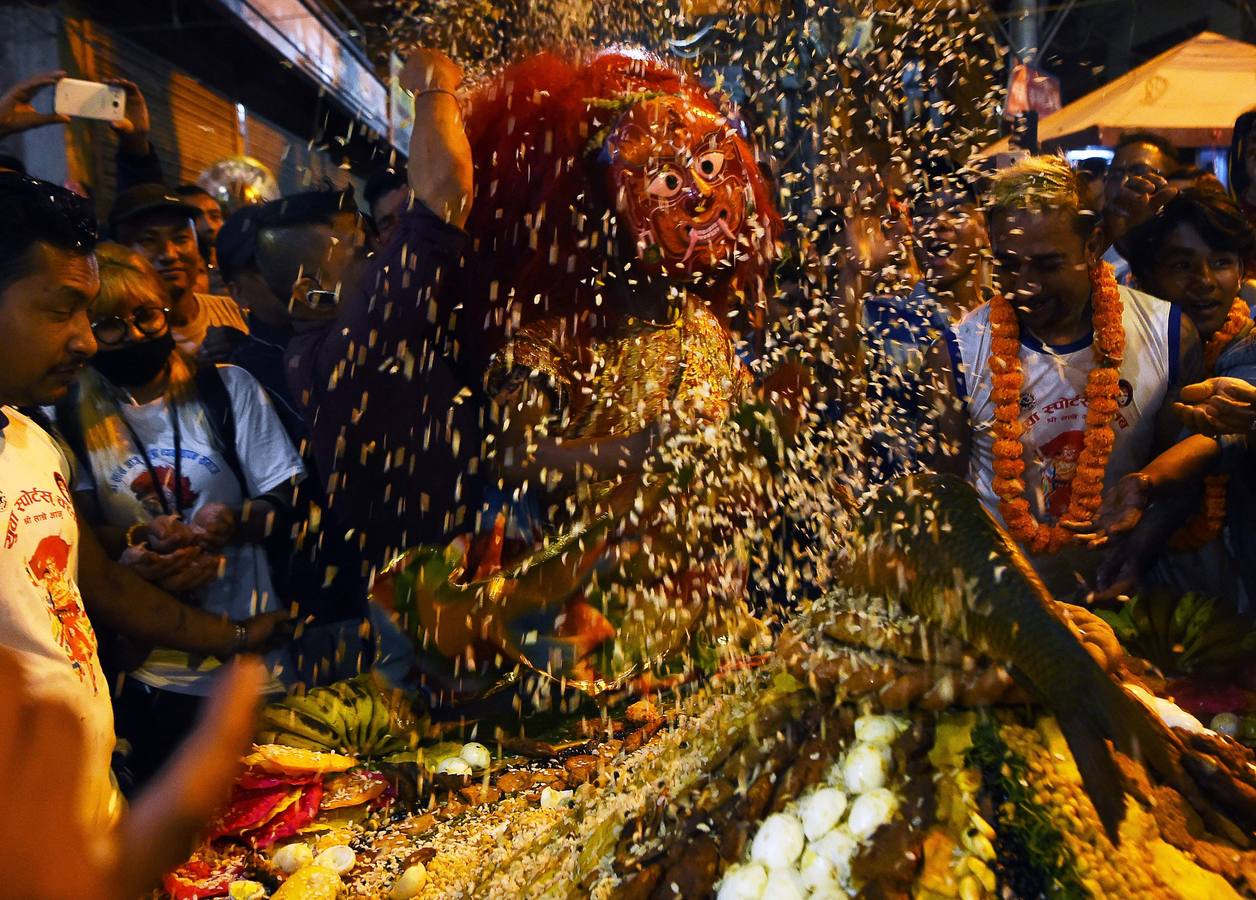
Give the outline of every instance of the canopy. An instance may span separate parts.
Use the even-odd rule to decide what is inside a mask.
[[[1040,145],[1050,148],[1073,148],[1091,145],[1113,146],[1124,132],[1146,130],[1160,134],[1180,147],[1205,147],[1229,144],[1233,123],[1241,113],[1256,106],[1256,46],[1210,32],[1204,32],[1155,57],[1103,87],[1041,119],[1038,131]],[[979,151],[979,157],[1009,150],[1007,137]]]

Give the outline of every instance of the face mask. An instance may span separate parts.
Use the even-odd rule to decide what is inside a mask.
[[[719,116],[688,108],[676,98],[661,98],[638,103],[619,122],[606,141],[612,192],[636,240],[639,261],[648,269],[665,268],[672,273],[697,274],[713,272],[728,265],[736,255],[739,241],[750,241],[749,178],[743,163],[743,140]]]
[[[138,387],[149,383],[161,373],[175,347],[173,335],[169,331],[165,335],[118,348],[97,353],[90,361],[91,366],[112,383],[122,387]]]

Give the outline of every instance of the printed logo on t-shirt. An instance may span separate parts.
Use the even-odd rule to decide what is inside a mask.
[[[1041,468],[1044,503],[1047,515],[1053,520],[1058,520],[1066,513],[1071,497],[1071,487],[1078,468],[1078,463],[1084,444],[1084,431],[1068,431],[1058,435],[1038,449],[1038,460]]]
[[[152,473],[146,470],[140,473],[130,484],[131,492],[149,514],[154,517],[162,515],[165,510],[162,500],[162,495],[166,496],[168,504],[175,505],[175,470],[171,467],[158,465],[153,467]],[[186,476],[180,476],[178,495],[182,502],[179,506],[185,508],[194,505],[199,494],[192,489],[191,480]],[[154,484],[153,472],[158,479]]]
[[[73,505],[67,483],[60,472],[53,472],[53,478],[58,491],[56,495],[46,489],[30,488],[22,491],[15,501],[6,526],[4,545],[5,549],[12,549],[17,542],[21,530],[23,526],[47,522],[73,516]],[[53,509],[40,509],[51,505]]]
[[[53,638],[64,651],[80,681],[89,686],[94,694],[99,692],[93,661],[97,653],[97,644],[94,632],[82,606],[80,594],[68,571],[71,551],[70,545],[58,535],[44,536],[26,563],[26,572],[33,585],[44,594],[47,602]]]
[[[163,494],[171,508],[175,506],[175,481],[174,450],[170,448],[154,448],[149,451],[152,474],[140,454],[133,454],[113,468],[108,475],[108,483],[115,494],[130,493],[149,515],[156,517],[164,514],[162,499]],[[209,457],[190,449],[181,449],[181,473],[179,481],[181,505],[185,510],[194,506],[201,493],[193,488],[197,468],[210,476],[216,476],[223,471],[220,465]]]

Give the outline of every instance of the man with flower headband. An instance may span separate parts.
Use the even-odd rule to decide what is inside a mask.
[[[716,430],[753,398],[751,376],[736,350],[732,329],[751,330],[760,306],[779,222],[766,181],[738,123],[689,77],[645,54],[617,49],[576,61],[543,53],[509,69],[472,99],[466,127],[475,162],[477,192],[466,227],[478,252],[464,269],[459,319],[464,364],[480,363],[492,403],[486,461],[498,483],[478,536],[439,550],[417,550],[399,570],[396,601],[434,660],[460,660],[458,692],[468,692],[487,658],[597,692],[643,674],[707,626],[724,630],[743,594],[745,567],[727,523],[753,501],[704,480],[701,441],[694,441],[684,467],[660,460],[664,434]],[[745,413],[771,433],[777,421],[762,410]]]
[[[1103,235],[1085,206],[1076,176],[1062,158],[1043,156],[1025,160],[995,176],[988,213],[999,293],[969,314],[931,349],[926,363],[940,395],[939,434],[958,436],[953,446],[938,448],[933,467],[963,473],[978,491],[986,508],[1008,528],[1052,591],[1063,599],[1078,594],[1079,582],[1092,585],[1100,557],[1076,537],[1093,523],[1105,489],[1150,461],[1157,449],[1171,446],[1181,427],[1170,408],[1181,386],[1199,380],[1201,351],[1196,327],[1169,304],[1116,284],[1111,268],[1102,262]]]

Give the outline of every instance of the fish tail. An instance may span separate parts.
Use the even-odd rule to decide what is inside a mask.
[[[1125,815],[1125,798],[1119,770],[1107,741],[1091,726],[1087,717],[1076,712],[1067,716],[1059,715],[1057,721],[1066,740],[1082,779],[1083,788],[1090,799],[1107,835],[1113,844],[1119,844],[1119,827]]]
[[[1125,798],[1122,776],[1108,741],[1118,750],[1156,772],[1170,784],[1181,785],[1186,779],[1181,764],[1181,744],[1155,712],[1131,695],[1115,680],[1105,675],[1095,686],[1087,699],[1067,715],[1060,715],[1058,721],[1076,761],[1084,786],[1109,837],[1114,844],[1119,843],[1118,829],[1124,814]]]

